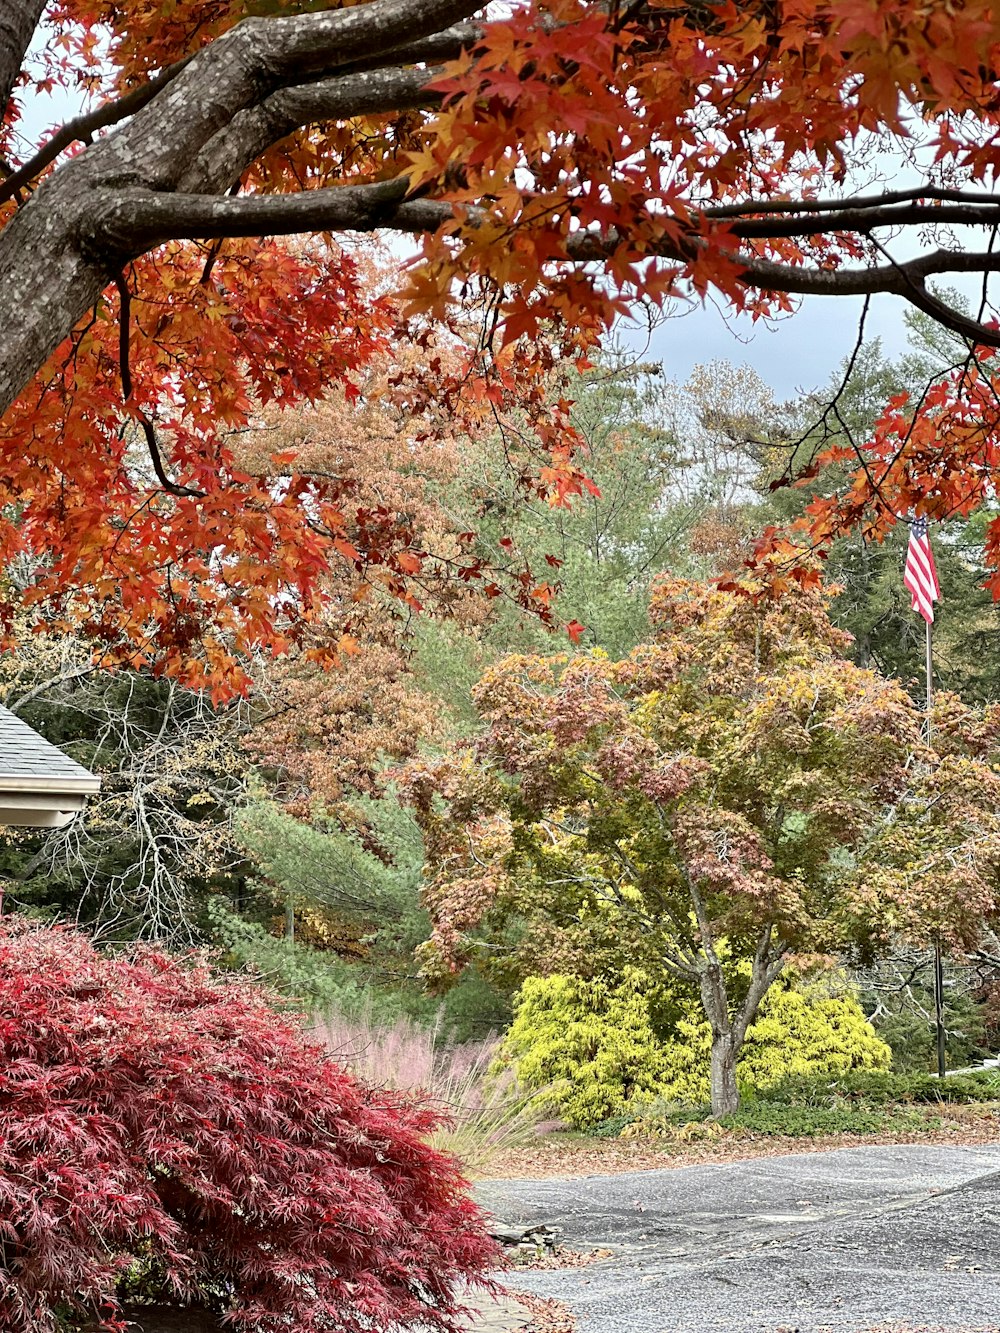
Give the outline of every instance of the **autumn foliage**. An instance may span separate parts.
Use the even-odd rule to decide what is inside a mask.
[[[361,1333],[374,1328],[456,1328],[456,1282],[480,1276],[494,1257],[456,1165],[424,1142],[438,1116],[392,1092],[368,1090],[303,1038],[293,1020],[277,1017],[259,994],[154,952],[111,958],[100,955],[78,934],[7,926],[0,937],[3,1061],[0,1071],[0,1226],[4,1257],[0,1323],[11,1333],[37,1333],[62,1327],[61,1317],[116,1329],[129,1308],[188,1307],[193,1328],[209,1328],[225,1316],[233,1329]]]
[[[0,148],[14,172],[0,189],[3,294],[33,251],[17,237],[44,234],[63,255],[78,251],[97,299],[60,291],[20,306],[53,354],[41,365],[11,354],[0,443],[0,561],[20,571],[0,597],[0,619],[9,630],[18,607],[87,635],[98,655],[162,669],[221,694],[245,684],[243,654],[304,644],[330,662],[350,646],[353,610],[331,592],[342,572],[411,606],[429,554],[408,526],[360,501],[340,476],[283,447],[250,465],[238,437],[271,411],[362,392],[368,366],[408,341],[421,352],[419,369],[390,385],[415,422],[401,449],[447,420],[475,429],[505,427],[515,473],[558,505],[587,489],[586,467],[554,367],[589,355],[618,316],[640,302],[710,297],[755,319],[790,311],[799,294],[892,292],[966,338],[970,356],[920,402],[889,404],[872,440],[853,447],[865,467],[811,512],[804,536],[814,546],[861,522],[878,535],[913,508],[937,518],[984,503],[996,483],[1000,429],[993,362],[982,350],[1000,339],[986,310],[978,321],[946,305],[927,284],[952,269],[991,272],[990,253],[927,250],[911,261],[887,253],[894,227],[925,238],[940,225],[989,224],[997,139],[1000,26],[994,4],[805,0],[744,4],[617,6],[574,0],[518,4],[496,21],[469,6],[381,3],[387,46],[370,43],[360,63],[316,56],[304,83],[269,69],[201,116],[174,117],[212,89],[214,56],[248,14],[278,43],[291,34],[311,56],[340,11],[286,0],[192,0],[164,3],[63,0],[52,6],[3,114]],[[33,157],[22,138],[28,101],[56,84],[86,90],[104,118]],[[851,158],[872,141],[906,154],[915,138],[935,156],[920,186],[886,196],[851,197]],[[377,226],[418,235],[421,258],[403,274],[384,271],[349,235]],[[549,583],[521,569],[512,588],[523,603],[548,616]],[[470,545],[456,552],[454,575],[476,586],[498,586]],[[268,96],[275,129],[245,151],[240,134]],[[87,216],[71,225],[59,212],[69,178]],[[780,584],[785,539],[773,537],[763,560]],[[308,197],[314,224],[297,224],[282,201]],[[309,627],[334,610],[336,628],[318,645]],[[410,28],[431,45],[400,52]],[[291,87],[298,112],[271,105]],[[987,555],[996,563],[1000,530],[991,530]],[[193,225],[190,212],[233,219]],[[368,70],[386,87],[373,102]],[[149,208],[163,223],[141,229]]]
[[[899,934],[921,944],[934,937],[968,948],[995,907],[1000,867],[999,783],[989,762],[996,722],[942,695],[939,750],[926,745],[920,713],[900,685],[845,660],[848,636],[831,625],[823,596],[800,590],[775,603],[677,578],[663,578],[651,601],[656,640],[616,662],[599,651],[570,657],[510,656],[489,669],[474,692],[485,727],[478,741],[407,769],[408,790],[426,831],[433,872],[425,895],[435,928],[423,960],[429,974],[443,980],[472,960],[513,977],[557,972],[614,980],[631,966],[668,979],[698,995],[712,1029],[712,1105],[725,1111],[735,1097],[735,1058],[765,996],[793,957],[879,952]]]

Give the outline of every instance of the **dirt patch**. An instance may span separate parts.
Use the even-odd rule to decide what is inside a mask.
[[[559,1247],[553,1252],[538,1253],[527,1257],[512,1256],[508,1272],[529,1271],[541,1271],[583,1268],[612,1256],[614,1251],[606,1248],[597,1248],[587,1251],[580,1251]]]
[[[598,1139],[577,1135],[552,1134],[533,1145],[498,1155],[479,1178],[497,1180],[539,1180],[551,1177],[576,1177],[639,1171],[803,1153],[823,1153],[835,1148],[919,1144],[961,1147],[994,1144],[1000,1141],[1000,1124],[994,1114],[972,1118],[965,1107],[962,1118],[939,1128],[915,1131],[802,1137],[761,1135],[746,1131],[733,1131],[707,1141],[678,1143],[649,1139]]]

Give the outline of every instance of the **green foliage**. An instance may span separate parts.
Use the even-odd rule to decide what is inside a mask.
[[[264,925],[234,911],[220,894],[209,900],[206,916],[223,966],[255,976],[288,1001],[289,1006],[306,1012],[333,1011],[355,1017],[366,1015],[372,1023],[389,1025],[407,1019],[438,1030],[443,1039],[461,1043],[483,1038],[504,1028],[509,1018],[509,1008],[497,991],[472,970],[442,998],[434,998],[411,979],[401,978],[367,964],[342,958],[335,953],[277,937]]]
[[[649,587],[663,568],[701,571],[703,562],[692,551],[692,534],[714,501],[712,474],[668,421],[662,400],[669,390],[657,365],[636,365],[611,355],[573,383],[573,423],[586,443],[584,466],[596,489],[574,498],[569,507],[553,506],[525,489],[523,476],[512,473],[507,443],[501,435],[468,445],[457,480],[429,483],[450,515],[461,516],[459,524],[477,532],[481,544],[500,565],[523,563],[549,591],[558,624],[575,620],[584,627],[582,642],[622,655],[649,636]],[[459,607],[452,618],[417,617],[408,628],[411,670],[418,686],[444,704],[451,720],[461,732],[474,731],[480,721],[470,694],[486,668],[510,650],[556,652],[568,644],[563,631],[554,632],[505,598],[472,609]]]
[[[719,1131],[770,1136],[815,1137],[841,1133],[859,1135],[918,1131],[939,1128],[955,1105],[992,1107],[1000,1098],[1000,1074],[991,1070],[968,1075],[953,1075],[941,1080],[926,1074],[903,1074],[882,1070],[857,1070],[835,1075],[791,1075],[747,1095],[738,1112],[711,1120],[710,1106],[681,1107],[668,1102],[633,1108],[594,1127],[596,1137],[666,1137],[683,1141],[717,1136]]]
[[[528,1087],[552,1086],[547,1096],[559,1115],[575,1127],[588,1127],[657,1100],[698,1104],[709,1099],[710,1028],[693,997],[680,1002],[680,1015],[667,1038],[658,1037],[651,1019],[650,997],[656,990],[646,975],[632,968],[618,987],[565,975],[527,979],[519,994],[513,1022],[502,1047],[502,1058],[517,1069],[519,1079]],[[792,1075],[835,1075],[858,1068],[877,1069],[888,1067],[890,1051],[869,1026],[854,996],[822,979],[775,986],[764,1000],[758,1020],[751,1027],[736,1073],[743,1088],[760,1089]]]
[[[548,1102],[561,1117],[574,1127],[590,1126],[619,1112],[634,1101],[650,1100],[658,1095],[666,1072],[662,1051],[654,1033],[645,996],[646,978],[634,971],[617,988],[564,975],[528,978],[523,984],[516,1003],[513,1022],[504,1039],[500,1058],[515,1067],[519,1081],[528,1088],[549,1087]]]
[[[391,790],[382,801],[358,796],[351,806],[358,825],[350,829],[330,817],[306,824],[270,802],[259,802],[241,811],[236,819],[236,835],[271,887],[276,902],[296,906],[318,905],[332,910],[343,920],[359,926],[364,937],[373,947],[407,953],[426,935],[427,920],[418,903],[423,861],[423,841],[414,818],[394,800]]]
[[[932,972],[930,963],[923,972],[906,978],[906,985],[897,989],[861,990],[861,1000],[876,1030],[893,1050],[893,1070],[931,1072],[937,1069],[936,1036]],[[963,1069],[993,1054],[987,1026],[987,1009],[969,989],[968,977],[945,964],[944,1021],[946,1036],[946,1067]]]
[[[232,969],[249,971],[288,999],[290,1005],[307,1011],[334,1006],[348,1012],[356,1012],[374,1005],[380,1019],[391,1021],[406,1009],[402,997],[392,991],[375,996],[363,971],[332,953],[323,952],[276,937],[261,924],[249,920],[232,910],[221,896],[211,900],[208,906],[208,917],[223,962]]]
[[[573,420],[587,442],[586,468],[599,493],[583,495],[568,510],[541,504],[518,508],[515,535],[534,567],[544,568],[544,556],[551,555],[562,561],[555,574],[559,585],[558,607],[561,620],[576,620],[586,627],[585,640],[614,654],[625,653],[649,635],[648,602],[651,579],[667,564],[684,561],[691,518],[663,499],[683,466],[683,447],[666,432],[644,420],[644,397],[649,387],[648,367],[622,373],[603,367],[582,381]],[[521,633],[503,637],[503,651],[520,646],[552,650],[535,628],[525,626]]]
[[[842,985],[834,985],[826,978],[777,986],[770,991],[755,1022],[749,1027],[737,1074],[744,1086],[762,1089],[785,1077],[797,1075],[840,1075],[853,1070],[888,1069],[892,1052],[867,1020],[855,996]]]
[[[902,1073],[885,1070],[858,1070],[833,1077],[792,1075],[757,1093],[756,1101],[790,1106],[811,1107],[833,1107],[846,1101],[878,1106],[897,1104],[971,1103],[990,1102],[1000,1097],[1000,1073],[990,1070],[948,1076],[942,1080],[927,1073]]]
[[[861,1106],[821,1107],[799,1107],[750,1102],[734,1114],[720,1117],[718,1124],[723,1128],[768,1136],[815,1137],[844,1133],[859,1135],[933,1128],[935,1123],[928,1121],[927,1115],[913,1108],[876,1109]]]
[[[351,829],[331,815],[309,824],[262,800],[238,813],[235,830],[246,852],[261,871],[254,920],[247,903],[238,915],[217,899],[211,907],[212,934],[233,966],[252,968],[274,988],[307,1009],[332,1009],[355,1015],[369,1008],[375,1020],[390,1023],[406,1016],[426,1024],[438,1024],[451,1040],[466,1041],[500,1031],[509,1019],[509,1005],[503,995],[473,968],[441,999],[429,995],[414,974],[412,951],[427,934],[427,917],[419,902],[424,856],[420,829],[389,788],[382,798],[357,795],[343,812],[356,820]],[[274,936],[278,908],[291,909],[300,925],[294,941]],[[315,909],[327,914],[317,920]]]

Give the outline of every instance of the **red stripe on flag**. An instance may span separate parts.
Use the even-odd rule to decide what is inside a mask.
[[[934,618],[933,602],[939,598],[940,591],[929,537],[925,533],[918,536],[911,530],[907,551],[903,583],[912,596],[912,609],[916,611],[930,624]]]

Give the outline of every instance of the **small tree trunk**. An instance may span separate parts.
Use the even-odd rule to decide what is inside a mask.
[[[739,1095],[736,1078],[736,1062],[739,1051],[733,1030],[719,1031],[713,1029],[710,1066],[710,1080],[712,1112],[716,1117],[737,1112],[739,1105]]]
[[[722,968],[713,951],[700,977],[700,988],[704,1010],[712,1032],[712,1042],[710,1062],[710,1084],[713,1116],[733,1113],[738,1109],[739,1097],[736,1081],[736,1061],[742,1041],[742,1029],[733,1027],[729,1010],[729,999]]]

